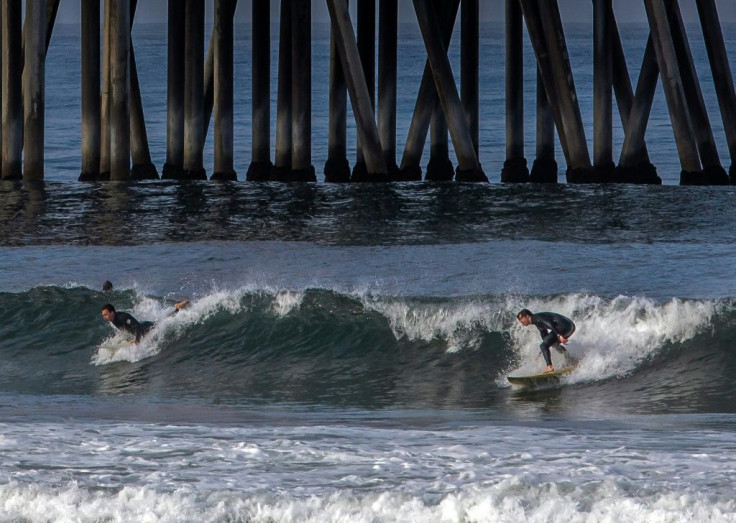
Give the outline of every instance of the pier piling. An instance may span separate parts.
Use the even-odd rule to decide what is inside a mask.
[[[688,108],[688,103],[684,91],[676,53],[664,0],[645,0],[645,6],[651,30],[655,53],[662,80],[681,165],[681,184],[694,184],[702,179],[702,171]]]
[[[342,183],[350,181],[351,170],[347,157],[347,87],[337,43],[340,37],[337,33],[338,29],[334,16],[330,28],[330,61],[329,84],[328,147],[328,156],[324,168],[325,182]]]
[[[211,180],[232,181],[238,179],[234,170],[234,138],[233,134],[234,122],[234,97],[233,50],[234,34],[233,21],[234,9],[232,0],[215,0],[214,44],[214,112],[215,116],[214,143],[214,170]]]
[[[388,174],[391,180],[396,180],[400,174],[396,160],[396,137],[397,86],[398,18],[398,0],[379,0],[378,63],[378,129],[381,145]]]
[[[22,5],[21,0],[5,0],[1,3],[2,15],[2,105],[2,179],[22,179],[22,151],[23,129],[22,76],[23,58],[21,53],[22,47]]]
[[[315,169],[311,162],[311,99],[312,60],[311,37],[311,0],[292,0],[292,73],[291,77],[292,81],[291,93],[292,101],[292,147],[291,170],[288,181],[310,182],[316,180]]]
[[[332,17],[336,44],[337,49],[356,121],[357,131],[360,136],[365,164],[365,172],[354,170],[352,181],[368,182],[375,181],[386,181],[388,177],[387,168],[384,159],[369,90],[363,70],[360,64],[359,52],[356,38],[353,31],[346,0],[328,0],[328,6]]]
[[[167,84],[167,136],[166,161],[163,170],[162,177],[166,179],[183,179],[184,149],[184,94],[185,72],[184,52],[185,48],[185,10],[180,7],[181,0],[168,0],[168,9]]]
[[[81,2],[81,15],[82,93],[82,167],[79,181],[97,181],[100,171],[101,133],[100,106],[100,1]]]
[[[130,71],[129,63],[130,55],[130,0],[112,0],[110,15],[111,42],[110,53],[110,181],[124,181],[130,179],[131,172],[130,167],[131,150],[130,131],[130,98],[129,93]]]
[[[251,60],[252,94],[251,108],[252,112],[252,153],[251,162],[246,175],[246,180],[263,181],[269,178],[272,166],[270,148],[270,76],[271,72],[270,39],[271,34],[270,23],[270,1],[252,2],[252,25],[253,31]]]
[[[600,182],[609,182],[613,181],[615,166],[613,162],[613,40],[612,0],[594,0],[594,101],[593,113],[594,125],[594,157],[595,179]]]
[[[558,183],[558,166],[555,156],[555,126],[554,117],[549,102],[539,68],[537,68],[536,79],[536,156],[529,177],[529,181],[539,183]]]
[[[480,0],[463,0],[461,15],[461,48],[460,52],[461,84],[461,99],[464,107],[473,145],[477,156],[479,155],[479,110],[480,106],[479,87],[480,48]]]
[[[184,64],[185,71],[184,86],[184,145],[183,160],[184,178],[191,180],[206,180],[206,173],[203,162],[204,132],[204,47],[205,5],[204,0],[185,0],[185,16],[184,25],[185,29]]]
[[[376,6],[375,0],[356,0],[357,6],[357,45],[359,58],[368,91],[370,103],[371,119],[375,119],[375,68],[376,64],[375,55],[376,25],[376,18],[375,14]],[[351,181],[368,181],[368,174],[361,136],[361,133],[356,133],[356,161],[353,167]],[[385,179],[381,181],[389,181]]]
[[[44,176],[45,70],[46,44],[46,0],[27,0],[26,6],[25,29],[25,37],[23,83],[24,120],[23,129],[24,156],[23,177],[24,181],[43,180]]]
[[[736,183],[736,97],[733,80],[715,0],[696,0],[696,4],[704,38],[721,114],[732,165],[729,170],[731,183]]]
[[[529,172],[524,154],[524,103],[523,80],[523,25],[522,12],[518,0],[506,0],[505,21],[505,35],[506,57],[505,73],[506,129],[506,157],[501,175],[501,182],[529,182]]]
[[[292,4],[294,0],[281,0],[280,22],[279,29],[279,51],[277,97],[277,106],[275,156],[271,178],[278,181],[288,181],[290,177],[292,157]]]

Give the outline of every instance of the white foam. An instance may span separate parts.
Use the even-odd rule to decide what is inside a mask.
[[[142,296],[132,309],[131,314],[140,321],[153,321],[154,325],[145,337],[137,344],[133,344],[129,335],[115,330],[112,336],[103,341],[91,358],[94,365],[102,365],[120,361],[135,362],[158,354],[166,344],[174,341],[195,324],[205,321],[219,311],[225,310],[233,314],[241,310],[241,298],[246,289],[236,291],[215,291],[197,300],[192,301],[189,306],[175,314],[173,307],[150,297]]]
[[[718,308],[717,302],[673,299],[663,304],[647,298],[621,296],[611,299],[585,295],[568,295],[548,300],[535,299],[524,305],[533,312],[548,311],[558,312],[573,319],[577,330],[567,346],[569,352],[580,360],[579,367],[566,379],[571,382],[593,380],[625,375],[633,370],[644,360],[663,350],[669,343],[682,343],[708,327]],[[511,372],[535,374],[543,368],[539,348],[540,338],[537,329],[532,326],[526,328],[514,321],[510,330],[513,350],[517,353],[521,364]],[[560,361],[560,356],[552,349],[552,362]]]
[[[145,486],[125,487],[116,492],[87,490],[73,482],[58,488],[44,487],[36,484],[26,485],[13,481],[0,486],[0,513],[4,520],[21,520],[29,522],[166,522],[231,521],[306,523],[442,522],[453,523],[478,522],[498,523],[523,521],[543,523],[585,523],[629,521],[676,523],[687,521],[736,522],[736,504],[733,500],[713,499],[696,493],[639,491],[628,492],[624,486],[609,480],[581,487],[564,481],[553,483],[531,483],[522,476],[508,478],[443,494],[434,502],[406,493],[390,491],[381,493],[343,490],[324,495],[299,496],[287,493],[240,494],[236,491],[198,492],[185,488],[162,493]]]
[[[284,317],[293,311],[298,309],[301,305],[305,295],[304,289],[299,291],[281,290],[276,292],[273,300],[272,311],[275,314],[279,317]]]

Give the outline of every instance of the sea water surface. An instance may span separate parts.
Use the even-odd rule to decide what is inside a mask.
[[[654,110],[647,141],[665,185],[659,187],[422,183],[374,185],[207,183],[78,184],[78,105],[73,82],[61,87],[78,60],[71,35],[50,51],[49,92],[68,97],[49,106],[47,182],[41,186],[0,183],[0,521],[298,522],[483,522],[736,521],[736,389],[735,188],[678,187],[679,169],[666,117]],[[538,333],[514,320],[518,309],[558,311],[573,318],[578,328],[568,347],[581,363],[558,387],[536,391],[513,390],[505,376],[542,370]],[[483,89],[486,135],[481,158],[493,180],[503,160],[503,77],[487,66]],[[133,345],[100,318],[100,308],[108,302],[156,325],[140,345]],[[135,33],[140,68],[162,63],[165,32]],[[153,152],[162,160],[164,104],[154,97],[146,106]],[[502,60],[502,34],[486,27],[483,59]],[[324,122],[315,124],[315,165],[321,165],[325,139]],[[581,31],[573,60],[585,65],[590,32]],[[634,26],[625,42],[634,49],[647,38]],[[325,67],[326,39],[315,47],[315,67]],[[240,174],[246,172],[247,146],[239,140]],[[192,306],[174,315],[172,303],[188,298]],[[114,292],[101,292],[105,279],[114,282]],[[581,86],[581,104],[589,112],[589,99]]]

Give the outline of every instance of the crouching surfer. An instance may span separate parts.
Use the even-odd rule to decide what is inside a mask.
[[[542,312],[533,314],[527,309],[523,309],[517,315],[517,319],[525,326],[534,325],[539,331],[542,338],[542,342],[540,348],[545,360],[547,366],[544,372],[547,373],[554,372],[554,368],[551,361],[550,347],[554,347],[557,351],[565,357],[566,361],[574,362],[574,360],[567,352],[563,344],[568,343],[569,338],[574,334],[576,327],[572,320],[560,314],[549,312]]]
[[[140,322],[130,314],[126,312],[117,312],[112,304],[105,304],[102,308],[101,313],[104,320],[113,324],[117,328],[135,337],[133,343],[138,344],[143,336],[154,326],[154,323],[149,321]],[[174,304],[174,314],[185,308],[189,305],[189,300],[184,300]]]

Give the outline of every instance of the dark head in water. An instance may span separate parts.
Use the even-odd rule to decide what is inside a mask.
[[[104,282],[102,288],[103,292],[109,292],[113,290],[113,284],[108,280]]]

